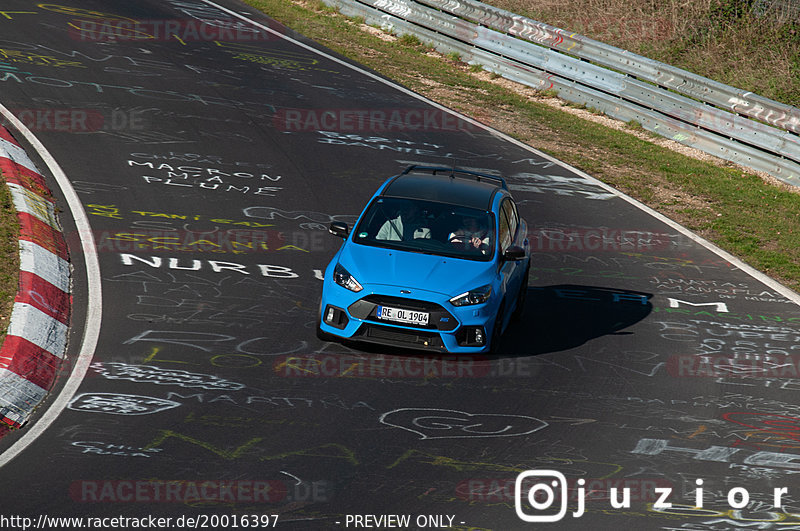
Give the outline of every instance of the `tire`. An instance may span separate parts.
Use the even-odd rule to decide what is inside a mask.
[[[519,322],[521,320],[524,310],[525,303],[527,296],[528,286],[529,266],[524,273],[524,277],[519,290],[516,301],[516,306],[514,311],[512,315],[512,320],[515,322]]]
[[[320,340],[326,342],[336,342],[335,336],[322,330],[318,324],[316,330],[316,337]]]
[[[489,347],[488,352],[490,356],[498,356],[502,338],[502,328],[504,316],[504,310],[502,307],[496,316]]]

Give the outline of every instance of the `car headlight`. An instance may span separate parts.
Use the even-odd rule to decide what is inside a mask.
[[[492,290],[490,285],[487,285],[461,294],[451,298],[449,302],[458,307],[463,306],[474,305],[484,303],[491,297]]]
[[[341,265],[337,264],[334,269],[333,276],[334,282],[347,289],[354,292],[358,292],[363,289],[359,282]]]

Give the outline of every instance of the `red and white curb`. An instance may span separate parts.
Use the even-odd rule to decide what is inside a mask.
[[[65,353],[71,304],[70,283],[70,268],[65,240],[57,220],[53,200],[44,180],[29,157],[6,129],[0,126],[0,169],[11,192],[20,225],[19,249],[20,257],[19,287],[6,337],[0,349],[0,422],[17,428],[25,423],[52,386]]]

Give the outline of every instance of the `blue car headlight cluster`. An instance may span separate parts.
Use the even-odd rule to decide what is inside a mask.
[[[350,291],[357,292],[361,291],[363,288],[360,284],[344,267],[337,263],[334,269],[333,276],[334,282]]]
[[[490,285],[486,285],[479,288],[474,289],[456,296],[449,300],[450,303],[457,307],[481,304],[488,301],[492,293],[492,289]]]

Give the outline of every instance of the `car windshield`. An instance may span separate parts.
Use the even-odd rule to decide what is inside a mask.
[[[401,198],[378,197],[369,206],[354,232],[353,241],[360,244],[473,260],[488,261],[492,258],[495,244],[494,231],[494,218],[491,213],[477,209],[442,203]]]

